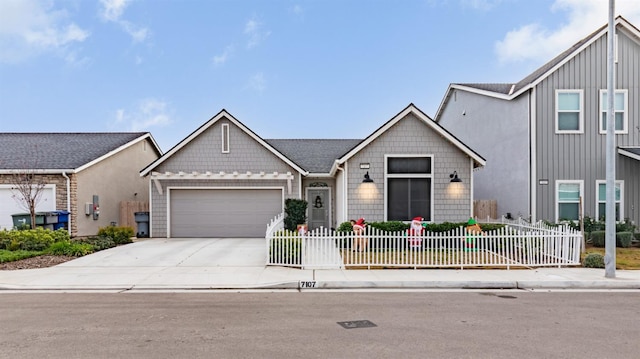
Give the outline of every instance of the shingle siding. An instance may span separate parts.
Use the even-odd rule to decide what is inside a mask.
[[[433,177],[432,177],[434,209],[432,220],[437,222],[448,221],[464,221],[470,216],[470,193],[471,163],[469,157],[414,116],[411,114],[401,120],[362,150],[353,156],[348,162],[348,218],[363,217],[369,221],[381,221],[386,220],[384,195],[385,181],[385,155],[433,155],[432,167]],[[454,198],[447,192],[451,184],[449,176],[453,171],[457,171],[458,175],[464,182],[459,195]],[[374,181],[377,192],[371,199],[370,194],[361,194],[362,180],[367,170]],[[364,170],[359,168],[359,163],[370,163],[370,169]]]

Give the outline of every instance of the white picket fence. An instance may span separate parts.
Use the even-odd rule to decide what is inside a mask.
[[[353,251],[356,235],[352,232],[338,232],[322,229],[309,232],[302,236],[297,233],[283,230],[282,222],[285,216],[278,216],[269,224],[266,236],[267,252],[267,265],[289,266],[310,269],[355,267],[360,268],[454,268],[487,267],[494,268],[561,266],[579,265],[582,241],[581,233],[565,226],[559,227],[549,227],[542,223],[532,224],[514,221],[497,230],[480,234],[467,232],[465,226],[445,233],[436,233],[426,232],[419,236],[411,235],[406,232],[387,232],[368,227],[362,235],[367,248],[362,251]]]

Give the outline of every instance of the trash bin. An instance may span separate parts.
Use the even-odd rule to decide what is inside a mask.
[[[137,230],[136,237],[141,238],[148,238],[149,236],[149,212],[135,212],[134,214],[136,223],[137,225]]]
[[[68,225],[70,212],[65,210],[57,210],[59,211],[54,211],[50,213],[55,213],[57,216],[57,223],[54,224],[54,230],[61,229],[68,229]]]
[[[29,213],[20,213],[16,214],[12,214],[13,222],[14,226],[18,228],[31,227],[31,217]],[[45,214],[39,211],[36,215],[36,226],[43,226],[45,223]]]

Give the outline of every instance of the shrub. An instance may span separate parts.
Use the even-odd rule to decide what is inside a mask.
[[[293,264],[301,264],[301,257],[302,251],[301,238],[298,236],[296,231],[292,231],[285,229],[277,231],[271,241],[270,248],[270,260],[272,263]]]
[[[604,257],[602,254],[598,253],[590,253],[588,254],[587,254],[584,260],[584,267],[591,268],[605,268]]]
[[[62,255],[67,256],[80,257],[94,252],[94,248],[91,244],[85,243],[81,243],[65,241],[61,241],[53,244],[44,252],[54,255]]]
[[[123,244],[132,243],[132,239],[131,239],[134,235],[134,230],[132,227],[124,226],[108,226],[99,228],[97,235],[110,238],[114,241],[116,245]]]
[[[405,223],[400,221],[389,221],[387,222],[373,222],[368,224],[370,227],[385,231],[392,232],[405,231],[410,228],[410,224]]]
[[[616,245],[617,247],[628,248],[631,246],[631,242],[633,238],[633,233],[631,232],[620,232],[616,233]]]
[[[293,231],[297,229],[297,224],[304,224],[306,220],[307,201],[299,199],[294,199],[290,198],[285,200],[285,210],[286,216],[284,220],[284,225],[286,229]]]
[[[632,224],[629,218],[627,218],[622,222],[620,222],[616,224],[616,232],[629,232],[633,233],[635,231],[636,225]]]
[[[38,228],[27,230],[14,230],[10,231],[11,241],[10,249],[14,250],[18,249],[30,251],[42,251],[54,243],[53,231],[44,229],[41,227],[36,227]]]
[[[111,237],[103,236],[91,236],[93,237],[80,238],[74,239],[74,242],[80,243],[84,243],[92,245],[95,251],[99,251],[117,246],[115,242]]]
[[[605,231],[592,231],[590,237],[591,243],[596,247],[605,247]]]
[[[71,240],[69,234],[67,230],[61,228],[52,232],[52,236],[54,240],[54,242],[67,241]]]
[[[351,223],[352,222],[346,221],[348,222],[342,222],[338,227],[336,231],[339,232],[349,232],[353,231],[353,227]]]

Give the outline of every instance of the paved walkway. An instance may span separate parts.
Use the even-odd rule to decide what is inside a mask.
[[[616,279],[604,278],[604,269],[570,268],[554,268],[491,270],[467,269],[463,270],[443,269],[352,270],[336,269],[305,270],[279,267],[265,267],[266,247],[263,239],[150,239],[102,251],[51,268],[9,271],[0,271],[0,290],[154,290],[229,289],[304,289],[308,286],[327,289],[419,289],[459,288],[510,289],[640,289],[640,271],[616,270]]]

